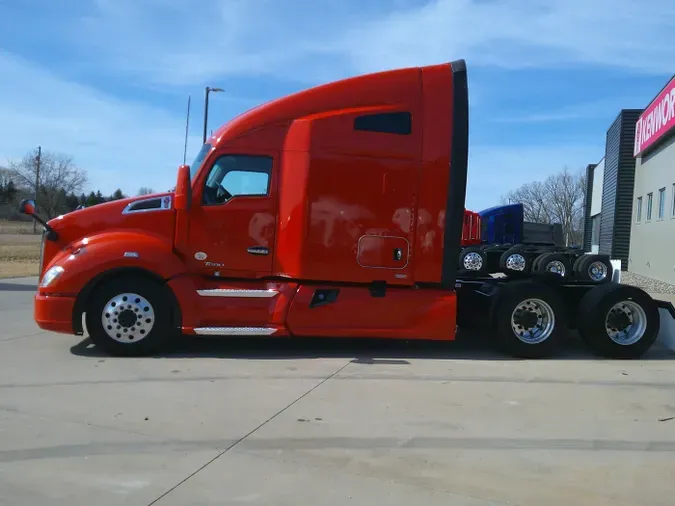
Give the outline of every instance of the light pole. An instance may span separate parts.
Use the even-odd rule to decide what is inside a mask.
[[[35,201],[35,208],[37,211],[38,202],[39,186],[39,182],[41,159],[41,146],[38,147],[37,155],[35,159],[36,163],[36,170],[35,189],[35,193],[34,197]],[[33,234],[37,233],[36,232],[36,220],[33,220]]]
[[[188,99],[187,109],[186,122],[185,135],[184,148],[184,152],[183,165],[187,164],[186,163],[186,156],[188,139],[189,123],[190,109],[191,101],[191,97],[189,94]]]
[[[207,86],[205,89],[205,103],[204,118],[203,139],[203,143],[207,142],[206,141],[207,131],[208,116],[209,94],[211,92],[223,92],[224,90],[220,88],[212,88]]]

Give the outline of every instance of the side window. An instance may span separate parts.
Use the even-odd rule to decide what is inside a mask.
[[[364,131],[386,133],[402,135],[410,135],[412,130],[412,120],[411,113],[407,112],[396,112],[392,113],[381,113],[358,116],[354,120],[354,129],[358,131]]]
[[[240,155],[225,155],[218,158],[211,169],[206,181],[203,196],[203,205],[221,205],[236,196],[265,196],[269,194],[270,181],[273,162],[272,158],[264,156]]]

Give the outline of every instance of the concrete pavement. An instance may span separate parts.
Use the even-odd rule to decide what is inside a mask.
[[[671,353],[657,346],[643,361],[596,361],[574,342],[558,360],[515,361],[492,351],[487,343],[467,337],[451,345],[432,346],[363,342],[188,341],[165,357],[125,359],[107,357],[81,338],[42,332],[33,324],[31,301],[36,280],[0,280],[0,505],[189,505],[244,504],[267,505],[403,504],[484,505],[669,505],[675,501],[675,377]]]

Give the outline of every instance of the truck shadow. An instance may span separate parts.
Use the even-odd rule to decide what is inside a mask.
[[[265,360],[282,360],[328,358],[339,358],[352,359],[355,363],[403,365],[408,364],[408,359],[463,360],[484,360],[507,361],[520,360],[498,350],[487,336],[464,331],[460,333],[455,342],[402,341],[390,340],[318,338],[309,339],[267,338],[224,338],[182,337],[166,351],[152,356],[147,359],[176,358],[207,358]],[[587,360],[595,358],[576,335],[571,335],[553,359],[558,360]],[[87,338],[70,348],[73,355],[88,357],[107,357],[106,353],[98,348]],[[672,360],[675,354],[657,344],[642,359],[651,360]]]
[[[21,292],[37,292],[37,284],[29,283],[31,284],[0,282],[0,291]]]

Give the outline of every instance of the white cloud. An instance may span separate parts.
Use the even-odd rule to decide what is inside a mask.
[[[510,68],[550,66],[554,67],[585,63],[615,66],[645,72],[670,73],[674,62],[672,48],[675,44],[675,4],[669,0],[500,0],[436,0],[419,7],[397,12],[354,29],[338,43],[335,51],[345,53],[358,71],[443,61],[453,58],[466,58],[470,64]]]
[[[260,0],[223,0],[197,5],[187,0],[95,0],[96,9],[86,16],[71,20],[73,39],[96,66],[105,57],[108,71],[123,72],[131,78],[147,84],[179,85],[192,84],[232,75],[264,76],[271,75],[313,82],[381,69],[441,62],[464,57],[470,65],[496,66],[506,68],[571,66],[581,64],[609,65],[641,72],[670,73],[674,62],[672,49],[675,45],[675,3],[668,0],[433,0],[422,3],[409,1],[371,2],[331,2]]]

